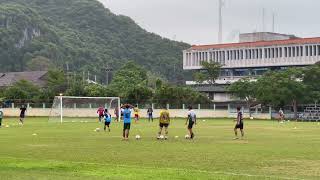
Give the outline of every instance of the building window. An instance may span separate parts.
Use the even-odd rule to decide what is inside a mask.
[[[279,49],[277,47],[275,50],[275,57],[278,58],[279,56]]]
[[[295,51],[296,53],[295,48],[296,47],[292,47],[292,57],[295,57],[296,56]]]
[[[292,50],[291,49],[293,48],[289,47],[288,48],[288,57],[292,57]]]
[[[314,56],[317,56],[317,48],[314,44],[313,49],[314,53],[313,51]]]
[[[259,49],[259,59],[262,59],[262,49]]]
[[[284,53],[285,57],[288,57],[288,48],[286,47],[284,47]]]
[[[282,54],[283,48],[281,48],[283,47],[279,48],[279,57],[282,58]]]
[[[267,58],[267,49],[265,47],[264,52],[264,58]]]
[[[306,56],[309,56],[309,51],[308,46],[305,46],[305,52]]]
[[[320,54],[320,45],[317,45],[318,53],[317,55],[319,56]]]
[[[309,56],[313,56],[313,51],[312,46],[309,46]]]

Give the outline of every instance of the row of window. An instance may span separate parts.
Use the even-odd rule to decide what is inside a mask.
[[[240,60],[247,59],[245,60],[254,59],[261,59],[280,58],[311,56],[320,56],[320,45],[309,45],[305,46],[282,47],[274,48],[267,48],[249,49],[241,50],[243,49],[235,50],[218,51],[206,52],[195,52],[186,54],[186,66],[199,66],[201,61],[214,61],[219,63],[224,64],[226,60]]]

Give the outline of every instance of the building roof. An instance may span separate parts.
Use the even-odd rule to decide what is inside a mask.
[[[300,38],[283,40],[265,41],[250,42],[234,43],[221,44],[203,45],[194,45],[188,50],[201,50],[216,49],[235,48],[242,48],[247,47],[245,48],[255,47],[259,47],[281,45],[288,45],[303,44],[307,44],[320,43],[320,37],[316,37],[312,38]]]
[[[43,86],[45,85],[45,81],[43,78],[47,73],[47,71],[31,71],[27,72],[12,72],[0,73],[0,87],[6,87],[10,86],[20,80],[26,80],[34,84],[39,86]]]

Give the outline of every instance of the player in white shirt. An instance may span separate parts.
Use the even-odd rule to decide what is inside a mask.
[[[192,106],[189,106],[188,117],[185,124],[188,125],[188,129],[189,133],[191,139],[193,139],[195,135],[194,134],[192,129],[194,124],[195,126],[196,124],[196,115],[193,109],[192,110]]]

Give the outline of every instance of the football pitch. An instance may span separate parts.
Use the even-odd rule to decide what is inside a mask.
[[[169,129],[169,140],[155,140],[158,129],[158,121],[150,123],[143,119],[138,124],[132,123],[129,141],[121,141],[122,123],[111,123],[111,132],[95,132],[96,127],[103,129],[103,125],[96,122],[84,123],[48,123],[48,118],[27,118],[24,127],[18,126],[17,119],[4,119],[4,125],[0,130],[0,179],[92,179],[210,179],[320,179],[320,124],[314,123],[291,122],[280,124],[274,121],[254,120],[245,120],[245,127],[246,137],[242,140],[232,140],[234,123],[231,119],[213,119],[199,120],[198,124],[194,129],[196,136],[194,140],[187,140],[183,137],[187,134],[183,119],[173,119]],[[141,136],[140,140],[134,139],[137,134]],[[10,127],[5,127],[8,123]]]

